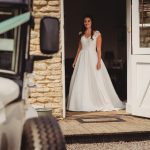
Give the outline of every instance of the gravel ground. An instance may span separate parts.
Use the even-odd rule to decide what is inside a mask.
[[[100,143],[80,144],[76,143],[78,144],[67,144],[67,150],[150,150],[150,140],[146,141],[142,141],[134,142],[118,142],[104,143]]]

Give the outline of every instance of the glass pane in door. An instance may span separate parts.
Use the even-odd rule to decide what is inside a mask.
[[[139,0],[139,25],[140,31],[139,29],[140,33],[140,47],[147,48],[149,48],[150,46],[150,0]]]
[[[141,23],[146,24],[150,24],[150,0],[139,0],[140,4],[139,6],[140,18],[140,24],[143,24]]]

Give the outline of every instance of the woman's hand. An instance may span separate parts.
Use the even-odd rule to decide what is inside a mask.
[[[75,63],[74,64],[73,62],[72,67],[75,68]]]
[[[101,67],[101,62],[98,62],[96,67],[98,71]]]

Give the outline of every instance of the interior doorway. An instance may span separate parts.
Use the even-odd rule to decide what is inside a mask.
[[[127,52],[126,29],[126,0],[103,0],[101,1],[97,0],[91,1],[93,0],[75,0],[77,1],[64,0],[64,16],[65,50],[65,76],[66,90],[65,88],[66,94],[66,104],[68,95],[71,76],[73,71],[72,64],[76,54],[79,38],[78,34],[81,29],[84,14],[90,14],[94,17],[96,28],[101,32],[103,40],[102,47],[102,58],[106,66],[116,91],[122,101],[126,101],[127,97]]]

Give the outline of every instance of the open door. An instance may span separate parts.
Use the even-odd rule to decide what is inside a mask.
[[[146,117],[150,117],[150,1],[148,0],[132,0],[132,21],[132,38],[131,51],[129,51],[128,60],[128,102],[127,106],[130,105],[130,112],[134,115]]]

